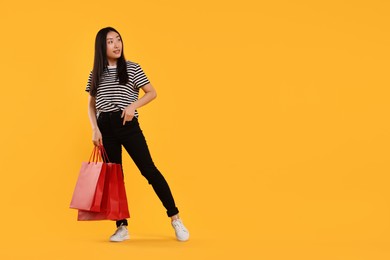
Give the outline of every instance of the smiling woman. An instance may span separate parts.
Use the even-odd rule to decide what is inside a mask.
[[[143,176],[148,180],[167,211],[167,215],[172,219],[171,223],[175,231],[178,241],[185,241],[189,239],[189,233],[178,216],[179,211],[176,205],[168,184],[163,176],[153,163],[146,141],[139,124],[137,109],[152,101],[156,96],[156,91],[149,81],[139,64],[130,61],[126,61],[123,52],[123,44],[119,32],[113,28],[108,27],[100,30],[96,36],[95,49],[94,68],[90,74],[86,90],[89,94],[89,108],[88,112],[93,134],[92,140],[95,146],[103,145],[107,153],[110,162],[122,164],[122,145],[133,160]],[[119,242],[130,238],[127,229],[127,219],[116,220],[117,231],[110,237],[110,241]],[[144,95],[139,99],[139,89],[143,89]]]

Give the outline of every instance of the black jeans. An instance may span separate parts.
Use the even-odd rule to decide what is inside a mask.
[[[153,188],[166,210],[169,217],[173,216],[179,213],[178,209],[175,204],[175,202],[168,184],[163,176],[153,163],[145,138],[139,125],[138,119],[134,117],[132,121],[127,122],[123,126],[123,118],[121,118],[122,111],[116,112],[103,112],[99,114],[98,120],[98,127],[102,134],[103,144],[108,156],[110,162],[122,164],[122,144],[142,174]],[[127,225],[127,219],[116,221],[117,226],[123,225]]]

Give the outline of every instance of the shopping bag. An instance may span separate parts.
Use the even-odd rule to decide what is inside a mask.
[[[117,169],[118,186],[119,204],[119,218],[117,219],[125,219],[130,217],[130,216],[128,208],[128,204],[125,187],[124,176],[122,169],[121,165],[119,169]]]
[[[124,177],[122,169],[122,165],[118,164],[111,164],[110,167],[109,194],[110,194],[108,202],[108,207],[107,218],[109,219],[118,220],[123,219],[131,217],[130,216],[128,208],[128,204],[126,194],[124,181]]]
[[[95,146],[88,162],[83,162],[81,167],[77,181],[75,187],[70,205],[70,208],[83,210],[94,211],[100,211],[100,206],[102,198],[105,179],[106,166],[103,162],[99,148]]]
[[[101,202],[100,212],[95,212],[84,210],[80,210],[79,208],[78,213],[77,220],[80,221],[102,220],[108,220],[107,213],[108,215],[108,206],[109,194],[109,190],[110,166],[112,165],[106,165],[105,184],[103,190],[103,194]]]
[[[103,163],[106,167],[105,172],[105,179],[103,193],[101,203],[101,208],[100,212],[94,212],[86,210],[78,210],[78,221],[99,220],[118,220],[128,218],[130,217],[128,205],[124,183],[124,177],[121,164],[111,163]],[[108,158],[105,153],[104,148],[102,148],[103,159],[108,162]]]
[[[121,166],[120,164],[110,164],[109,167],[110,168],[109,175],[109,181],[108,185],[109,185],[108,189],[109,193],[107,204],[107,219],[110,219],[115,220],[119,219],[119,202],[120,198],[119,197],[118,180],[117,176],[118,172],[118,167],[122,167]]]

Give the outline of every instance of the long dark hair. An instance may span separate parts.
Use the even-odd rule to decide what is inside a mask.
[[[107,52],[106,42],[107,42],[106,38],[108,33],[112,31],[118,33],[122,41],[120,33],[112,27],[107,27],[102,29],[97,33],[95,41],[95,46],[94,63],[93,67],[91,84],[90,93],[91,96],[95,97],[97,92],[97,88],[99,84],[102,77],[103,73],[107,68],[108,64],[106,50]],[[122,43],[122,50],[120,58],[118,58],[117,63],[117,75],[119,80],[119,84],[125,85],[124,84],[128,83],[128,78],[126,62],[124,55],[123,40]]]

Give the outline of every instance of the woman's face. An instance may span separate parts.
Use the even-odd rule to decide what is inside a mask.
[[[107,59],[110,61],[115,61],[119,58],[120,58],[122,51],[122,42],[120,37],[119,34],[113,31],[109,31],[106,38],[106,44],[107,50],[106,55],[107,53]]]

